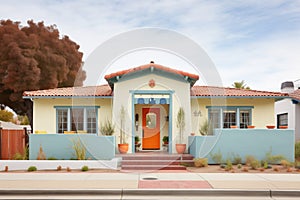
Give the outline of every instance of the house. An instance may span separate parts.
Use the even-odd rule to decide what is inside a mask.
[[[256,129],[266,129],[266,125],[275,125],[274,113],[274,104],[276,100],[285,98],[287,94],[283,93],[208,86],[199,86],[194,84],[200,77],[197,75],[152,63],[106,75],[105,78],[108,84],[96,86],[62,88],[24,92],[24,98],[33,100],[33,133],[45,132],[49,135],[64,135],[70,131],[84,134],[77,135],[101,135],[98,128],[107,120],[111,120],[115,125],[115,144],[119,143],[120,132],[125,132],[125,139],[129,146],[128,153],[134,153],[136,149],[134,143],[134,136],[139,136],[141,140],[141,150],[161,151],[165,149],[162,140],[163,136],[168,136],[170,141],[167,148],[169,153],[176,153],[175,145],[181,139],[181,143],[188,144],[191,132],[199,135],[199,128],[208,121],[214,129],[229,129],[234,125],[240,130],[246,130],[248,126],[254,125]],[[182,139],[178,136],[177,115],[180,108],[184,109],[184,130]],[[125,117],[121,123],[122,114],[121,110],[125,110]]]
[[[299,87],[295,89],[294,83],[290,81],[282,83],[281,87],[281,91],[285,93],[288,93],[290,98],[280,100],[275,103],[275,110],[277,122],[277,126],[287,126],[290,128],[295,130],[295,137],[296,141],[300,141],[300,87]]]

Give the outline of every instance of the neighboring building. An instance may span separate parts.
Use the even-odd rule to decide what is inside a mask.
[[[284,93],[288,93],[290,98],[281,100],[276,102],[275,105],[275,109],[277,124],[278,127],[284,125],[284,126],[288,126],[289,129],[294,129],[295,131],[295,139],[296,141],[300,140],[300,88],[295,89],[294,84],[293,82],[283,82],[281,86],[281,91]]]
[[[134,152],[134,136],[139,136],[141,140],[141,150],[163,150],[162,136],[169,136],[169,141],[175,141],[169,143],[169,153],[175,153],[175,144],[178,139],[178,129],[176,125],[178,109],[182,107],[185,113],[185,126],[183,140],[187,144],[190,133],[195,133],[199,135],[199,128],[208,120],[216,128],[225,129],[235,126],[244,129],[249,125],[253,125],[260,129],[266,129],[266,125],[276,125],[274,106],[275,101],[284,98],[288,95],[282,93],[208,86],[198,86],[194,85],[199,78],[198,75],[189,73],[152,63],[106,75],[107,85],[55,89],[24,92],[24,98],[33,100],[33,133],[40,131],[55,134],[61,134],[67,131],[74,131],[80,133],[88,133],[99,134],[99,127],[107,120],[111,120],[116,126],[115,136],[117,144],[120,130],[120,111],[123,106],[126,112],[125,125],[126,138],[130,147],[129,152]]]

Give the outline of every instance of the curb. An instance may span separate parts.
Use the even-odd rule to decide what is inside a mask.
[[[207,196],[224,197],[228,196],[233,197],[243,197],[246,195],[252,197],[300,197],[300,190],[247,190],[225,189],[78,189],[17,189],[0,189],[0,196],[3,195],[88,195],[123,196],[178,196]]]

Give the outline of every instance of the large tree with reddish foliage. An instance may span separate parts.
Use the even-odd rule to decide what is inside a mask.
[[[31,20],[27,22],[28,26],[21,26],[19,22],[14,22],[10,20],[0,20],[0,103],[10,107],[18,114],[26,114],[32,122],[32,101],[22,99],[22,95],[24,91],[31,90],[47,89],[60,87],[77,86],[81,86],[85,78],[85,72],[81,69],[82,63],[82,54],[79,50],[79,46],[67,36],[60,37],[59,32],[55,25],[45,26],[43,22],[36,23]]]

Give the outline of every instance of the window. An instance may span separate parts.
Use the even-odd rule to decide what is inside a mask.
[[[240,128],[247,128],[248,125],[252,125],[250,123],[251,120],[250,119],[250,110],[240,110]]]
[[[230,126],[235,125],[236,125],[236,111],[232,110],[224,110],[223,113],[223,128],[230,128]]]
[[[208,106],[208,117],[210,125],[214,128],[230,128],[230,126],[239,125],[239,128],[247,128],[248,125],[251,125],[252,121],[251,109],[253,108],[252,106],[248,106],[238,107],[230,106],[226,107],[220,106]]]
[[[220,128],[220,110],[210,109],[209,112],[209,123],[212,127],[213,128]]]
[[[288,113],[283,113],[285,114],[278,114],[277,117],[277,125],[279,129],[279,126],[288,126]]]
[[[63,133],[63,132],[68,130],[68,110],[66,109],[58,109],[57,111],[58,127],[58,133]]]
[[[155,129],[156,127],[156,113],[151,113],[149,112],[146,116],[146,124],[147,128],[151,129]]]
[[[56,107],[57,113],[57,132],[60,133],[64,133],[64,131],[73,131],[77,132],[82,131],[89,133],[97,133],[97,108],[100,108],[98,107]]]

